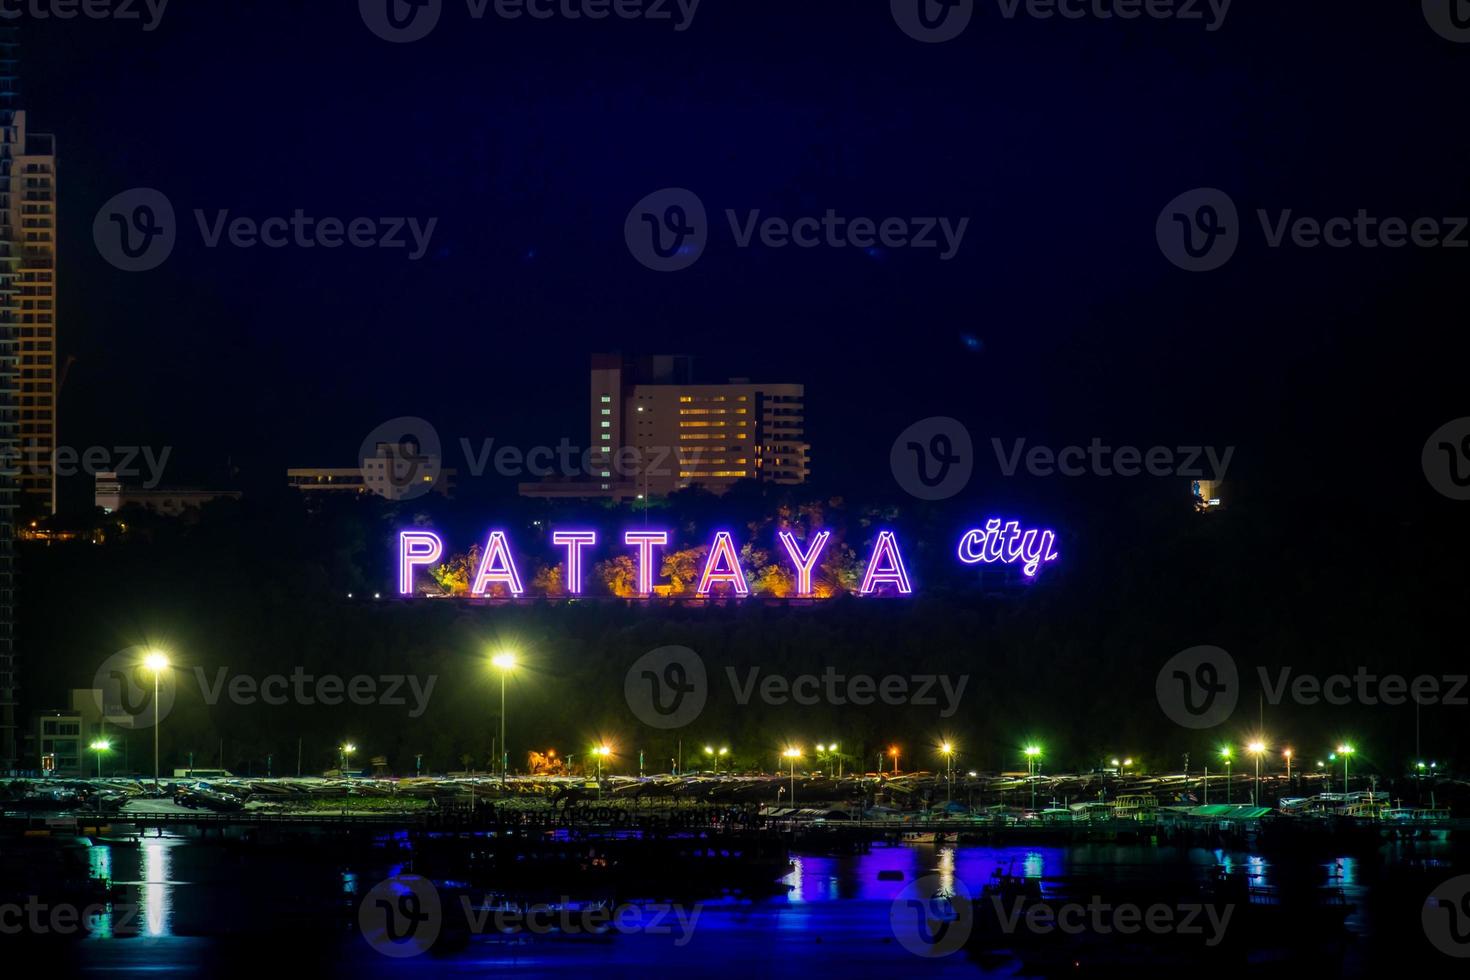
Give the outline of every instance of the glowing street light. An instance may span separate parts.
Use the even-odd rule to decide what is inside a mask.
[[[1042,748],[1038,745],[1032,744],[1026,746],[1023,751],[1028,767],[1028,780],[1031,784],[1031,809],[1034,813],[1036,807],[1036,778],[1039,774],[1040,759],[1042,754]]]
[[[898,746],[893,746],[889,748],[889,753],[893,760],[893,773],[896,777],[898,773],[898,769],[900,753]]]
[[[1227,794],[1227,798],[1226,802],[1229,806],[1231,802],[1233,763],[1233,755],[1232,750],[1228,745],[1219,750],[1227,769],[1227,780],[1226,784]]]
[[[948,741],[941,743],[940,750],[946,760],[946,801],[948,805],[952,800],[953,766],[954,745]]]
[[[500,732],[502,789],[506,784],[509,754],[506,739],[506,684],[508,675],[517,667],[517,658],[513,652],[504,651],[494,654],[491,658],[491,664],[500,672],[502,700],[501,709],[501,728]]]
[[[1337,754],[1341,756],[1343,761],[1344,780],[1343,787],[1344,796],[1349,792],[1349,758],[1355,752],[1355,748],[1351,744],[1345,743],[1337,746]]]
[[[795,768],[796,760],[801,757],[802,753],[799,747],[792,746],[785,749],[781,755],[790,761],[791,801],[793,808],[795,807],[796,796],[795,791]]]
[[[1291,782],[1291,768],[1293,752],[1290,748],[1286,748],[1283,752],[1286,768],[1286,779],[1289,788]]]
[[[89,747],[96,755],[97,773],[97,777],[101,779],[101,772],[102,754],[111,749],[111,742],[105,739],[98,739],[91,742]]]
[[[155,685],[154,701],[155,711],[154,742],[155,782],[155,792],[159,787],[159,777],[160,773],[159,758],[159,734],[161,723],[161,710],[159,692],[161,673],[170,667],[169,660],[166,654],[156,649],[148,652],[144,658],[143,663],[146,668],[154,673]]]
[[[1260,806],[1261,770],[1262,757],[1267,748],[1263,740],[1257,739],[1250,742],[1247,747],[1248,752],[1255,757],[1255,780],[1252,799],[1253,805]]]
[[[355,752],[357,747],[352,742],[346,742],[339,747],[339,751],[341,760],[341,770],[344,777],[350,778],[348,767],[350,763],[350,755]]]

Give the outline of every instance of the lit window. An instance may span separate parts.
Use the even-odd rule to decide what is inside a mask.
[[[600,423],[602,428],[610,428],[610,421],[604,420]]]
[[[601,396],[601,402],[606,404],[611,402],[611,397],[605,394]]]
[[[607,416],[611,414],[611,410],[607,408],[604,408],[600,410],[602,415]],[[641,407],[639,410],[642,411]]]

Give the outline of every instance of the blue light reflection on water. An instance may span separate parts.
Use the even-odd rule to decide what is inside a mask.
[[[919,962],[895,942],[888,922],[891,904],[907,882],[937,872],[946,891],[959,881],[976,895],[997,871],[1041,879],[1044,894],[1056,894],[1067,879],[1099,874],[1118,881],[1206,880],[1218,870],[1249,875],[1253,884],[1275,885],[1283,869],[1261,855],[1220,850],[1095,845],[1071,847],[878,847],[860,856],[796,856],[784,892],[756,900],[726,898],[703,901],[686,941],[676,945],[677,934],[554,935],[531,938],[498,935],[473,938],[465,949],[451,954],[393,961],[368,948],[352,926],[358,901],[379,881],[403,870],[397,863],[345,866],[327,859],[198,845],[166,838],[144,840],[134,848],[93,847],[88,860],[95,875],[123,888],[120,900],[138,905],[137,928],[143,939],[87,942],[81,971],[132,975],[149,962],[149,972],[182,970],[219,941],[218,933],[227,930],[246,935],[290,924],[292,939],[333,946],[332,958],[361,975],[401,975],[426,970],[460,976],[506,969],[553,976],[611,968],[622,974],[697,967],[700,975],[809,976],[813,973],[892,971],[1005,976],[1009,968],[986,974],[961,953],[938,962]],[[1349,901],[1359,902],[1371,887],[1363,860],[1345,856],[1291,865],[1291,872],[1343,890]],[[105,921],[93,933],[100,939],[110,934]],[[1357,916],[1348,925],[1360,932]]]

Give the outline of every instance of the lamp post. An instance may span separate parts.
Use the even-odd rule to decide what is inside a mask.
[[[1031,809],[1034,813],[1036,809],[1036,777],[1039,773],[1039,762],[1042,751],[1040,745],[1028,745],[1023,750],[1027,761],[1028,769],[1028,780],[1031,785]]]
[[[509,754],[506,739],[506,687],[508,674],[515,668],[517,661],[514,653],[507,651],[495,654],[491,659],[491,664],[500,671],[501,687],[501,723],[500,734],[501,756],[501,781],[503,790],[506,784]]]
[[[154,738],[154,747],[155,791],[159,789],[160,766],[159,761],[159,735],[161,724],[161,709],[159,695],[161,673],[169,667],[168,657],[162,651],[154,650],[146,654],[144,660],[145,667],[153,672],[155,683],[154,701],[155,711]]]
[[[893,775],[897,776],[898,772],[899,758],[899,748],[895,746],[890,747],[889,753],[893,760]]]
[[[941,744],[941,753],[945,756],[946,762],[946,804],[952,803],[953,761],[954,746],[947,741]]]
[[[782,755],[790,761],[790,773],[791,801],[794,810],[796,804],[795,783],[795,766],[796,760],[802,755],[801,751],[798,747],[792,746],[783,751]]]
[[[836,756],[836,775],[839,780],[843,775],[843,761],[840,753],[838,743],[832,742],[829,746],[830,751]]]
[[[101,772],[102,754],[111,749],[111,743],[105,739],[99,739],[91,742],[89,747],[96,754],[97,778],[100,779],[102,774]]]
[[[1345,796],[1349,791],[1349,757],[1355,752],[1355,748],[1350,744],[1345,743],[1338,746],[1337,752],[1342,758],[1344,775],[1343,792]]]
[[[1248,750],[1255,760],[1255,780],[1252,797],[1253,804],[1258,807],[1261,805],[1260,799],[1261,783],[1261,771],[1262,757],[1267,748],[1264,742],[1258,739],[1249,743]]]
[[[1227,778],[1226,785],[1227,797],[1226,804],[1231,805],[1233,768],[1232,749],[1227,746],[1221,749],[1221,755],[1225,761],[1227,772]]]
[[[344,777],[350,779],[350,773],[348,769],[351,754],[356,751],[356,745],[350,742],[347,742],[340,746],[340,750],[341,763],[340,768]]]
[[[1288,792],[1290,792],[1291,782],[1291,765],[1293,754],[1292,749],[1288,748],[1283,751],[1286,768],[1286,780],[1288,788]]]

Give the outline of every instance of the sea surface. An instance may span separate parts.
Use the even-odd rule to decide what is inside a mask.
[[[1444,843],[1397,844],[1366,854],[1268,857],[1247,852],[1142,846],[958,847],[931,844],[879,847],[858,857],[794,856],[794,870],[768,898],[644,902],[625,912],[618,926],[593,932],[551,925],[509,936],[487,929],[448,952],[386,942],[365,932],[361,909],[386,893],[403,894],[400,864],[367,861],[348,866],[326,856],[225,847],[170,838],[147,838],[136,846],[97,844],[88,851],[93,873],[121,889],[112,910],[89,917],[81,934],[69,938],[28,936],[59,973],[114,978],[194,976],[476,976],[494,974],[559,977],[692,975],[729,977],[1016,976],[1022,962],[1005,954],[980,958],[964,948],[945,956],[942,942],[913,951],[912,929],[903,929],[904,899],[917,885],[938,883],[940,896],[967,893],[977,898],[997,871],[1040,880],[1043,896],[1060,896],[1070,883],[1098,878],[1177,896],[1180,881],[1206,882],[1221,870],[1247,874],[1262,887],[1305,879],[1340,894],[1353,906],[1342,942],[1286,927],[1276,943],[1306,954],[1332,975],[1371,975],[1401,964],[1408,953],[1439,957],[1419,924],[1425,896],[1438,882],[1468,870],[1463,853]],[[438,915],[472,917],[475,913],[446,896]],[[945,900],[931,903],[937,922],[946,920]],[[0,936],[0,951],[13,944],[12,933]],[[1197,975],[1211,975],[1210,963],[1201,963]]]

